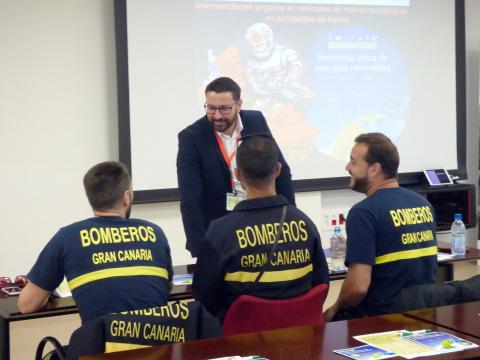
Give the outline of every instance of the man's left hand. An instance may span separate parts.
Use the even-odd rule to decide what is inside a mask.
[[[335,305],[330,307],[329,307],[323,314],[325,322],[330,322],[333,318],[337,312],[338,311]]]

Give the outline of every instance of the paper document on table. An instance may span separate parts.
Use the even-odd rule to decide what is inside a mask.
[[[331,257],[327,257],[326,259],[328,268],[329,268],[329,273],[331,274],[338,273],[342,273],[347,271],[348,269],[347,267],[343,265],[340,267],[336,269],[333,268],[332,260]]]
[[[451,254],[438,252],[437,255],[437,261],[440,261],[438,262],[449,260],[455,257],[455,256]]]
[[[218,358],[210,359],[211,360],[268,360],[268,359],[258,355],[244,356],[234,355],[236,356],[230,356]]]
[[[417,343],[424,345],[431,348],[440,353],[445,353],[459,351],[466,349],[478,347],[478,345],[450,334],[442,332],[430,332],[421,334],[416,334],[407,337],[408,340]]]
[[[369,345],[377,347],[381,349],[386,350],[409,359],[423,356],[427,356],[443,354],[478,347],[478,345],[450,334],[442,332],[433,332],[427,328],[423,330],[407,331],[406,330],[394,331],[356,336],[354,338]]]
[[[335,353],[354,359],[359,360],[380,360],[398,356],[397,354],[369,345],[364,345],[356,347],[344,349],[334,350]]]
[[[71,291],[68,285],[68,283],[65,277],[64,277],[63,281],[60,284],[54,291],[53,294],[59,297],[71,297],[72,295]]]
[[[193,280],[193,274],[180,274],[178,275],[174,275],[172,281],[173,285],[179,286],[180,285],[191,285]]]
[[[393,331],[356,336],[354,338],[369,345],[371,345],[395,353],[400,356],[410,359],[421,356],[437,355],[437,352],[428,347],[408,340],[407,337],[402,337],[401,334],[407,331],[401,330],[399,331]]]

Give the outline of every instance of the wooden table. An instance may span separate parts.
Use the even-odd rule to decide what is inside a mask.
[[[31,314],[21,314],[18,309],[17,304],[17,297],[9,297],[6,295],[0,295],[0,360],[9,360],[10,334],[9,323],[15,321],[70,314],[77,313],[78,310],[72,297],[62,298],[52,298],[44,309]],[[456,257],[442,261],[438,263],[437,281],[440,282],[453,280],[453,265],[455,262],[475,259],[480,259],[480,249],[469,248],[467,254],[463,257]],[[192,288],[188,285],[182,285],[180,286],[173,286],[171,293],[171,300],[192,299]],[[195,269],[195,264],[189,265],[173,266],[174,275],[189,274],[193,273]],[[344,279],[346,275],[345,271],[330,273],[330,279],[331,281]]]
[[[438,261],[437,276],[436,283],[441,283],[454,280],[454,265],[456,262],[472,260],[480,259],[480,249],[474,248],[468,248],[465,256],[456,256],[446,259]],[[330,280],[335,280],[344,279],[346,276],[346,271],[339,271],[341,272],[330,273]],[[449,245],[444,243],[439,243],[438,245],[440,249],[445,250],[449,249]]]
[[[404,314],[412,318],[428,322],[465,334],[475,337],[480,339],[480,302],[471,302],[461,304],[451,305],[434,308],[411,311]]]
[[[36,312],[28,314],[21,314],[17,305],[17,296],[10,297],[2,292],[0,292],[0,360],[10,360],[10,323],[16,321],[33,319],[78,313],[76,304],[72,297],[60,298],[52,296],[49,300],[48,304],[42,309]],[[180,300],[192,298],[192,290],[190,285],[181,285],[179,286],[173,286],[171,292],[169,300]],[[173,266],[174,275],[181,274],[193,273],[195,265]],[[46,332],[45,336],[50,335]]]
[[[82,360],[131,359],[145,360],[150,359],[170,359],[174,360],[205,359],[237,355],[245,356],[252,355],[261,355],[271,360],[283,360],[300,359],[304,360],[317,359],[348,359],[332,352],[334,350],[363,345],[351,337],[371,333],[395,330],[415,330],[427,328],[447,332],[478,344],[480,340],[439,326],[399,314],[395,314],[377,317],[329,323],[324,326],[307,326],[276,330],[205,340],[201,340],[129,351],[91,356],[81,358]],[[442,360],[451,359],[480,359],[480,348],[476,348],[459,352],[435,356],[434,359]]]
[[[24,320],[51,316],[71,314],[78,312],[76,305],[72,297],[60,298],[52,297],[46,307],[43,309],[31,314],[21,314],[18,309],[17,304],[17,297],[10,297],[0,292],[0,319],[8,319],[11,321]],[[475,249],[469,248],[467,254],[463,257],[456,257],[438,262],[438,281],[440,282],[453,280],[453,266],[454,262],[477,259],[480,259],[480,249]],[[193,295],[191,285],[177,285],[172,288],[170,300],[176,300],[191,299]],[[173,266],[174,275],[189,274],[193,274],[195,269],[195,264],[188,265]],[[330,272],[330,280],[332,281],[344,279],[346,275],[346,271],[338,271],[336,272]]]
[[[446,281],[450,281],[454,280],[454,265],[456,262],[463,261],[480,259],[480,249],[474,248],[467,248],[467,252],[466,252],[465,256],[455,256],[445,260],[438,262],[437,277],[437,283],[441,283]],[[450,247],[447,245],[439,242],[438,246],[443,249],[447,249]]]

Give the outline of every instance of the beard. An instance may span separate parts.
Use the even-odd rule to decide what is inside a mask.
[[[236,114],[234,117],[230,118],[213,119],[209,119],[212,126],[217,132],[222,132],[222,133],[229,129],[230,127],[235,126],[237,118]]]
[[[351,177],[349,187],[353,190],[362,193],[366,193],[368,188],[368,182],[366,177],[358,178],[354,178],[351,174]]]

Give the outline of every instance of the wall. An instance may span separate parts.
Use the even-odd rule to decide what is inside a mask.
[[[479,68],[480,62],[480,22],[477,20],[480,13],[480,2],[473,0],[466,0],[466,46],[467,96],[467,146],[467,163],[469,178],[478,184],[480,164],[479,157],[479,140],[480,100],[479,90],[480,86],[479,80],[480,76]],[[478,187],[477,189],[477,199],[478,197]]]
[[[40,250],[60,226],[90,216],[90,209],[83,193],[81,179],[86,170],[95,163],[117,158],[117,114],[113,8],[112,1],[100,0],[83,1],[79,0],[10,1],[0,0],[0,42],[2,50],[0,61],[0,150],[2,156],[0,216],[1,226],[0,276],[13,276],[28,272]],[[476,182],[478,175],[478,63],[480,31],[477,19],[480,12],[480,4],[472,0],[466,2],[468,54],[468,130],[467,142],[470,179]],[[192,260],[184,248],[185,241],[177,202],[134,206],[132,216],[151,220],[162,226],[171,244],[174,264],[184,264]],[[298,194],[298,205],[319,225],[321,208],[346,208],[363,197],[348,190],[339,190]],[[475,240],[478,232],[470,229],[470,237]],[[324,246],[328,243],[327,234],[323,234]]]
[[[62,225],[89,216],[91,212],[82,189],[82,176],[91,165],[104,160],[117,158],[117,120],[115,53],[113,11],[112,1],[70,1],[48,0],[6,1],[0,0],[0,41],[2,54],[0,60],[0,151],[2,155],[0,216],[1,228],[0,275],[13,276],[27,272],[45,243]]]

